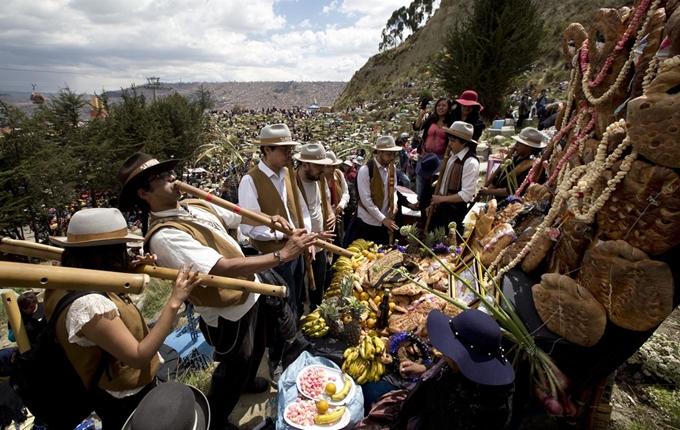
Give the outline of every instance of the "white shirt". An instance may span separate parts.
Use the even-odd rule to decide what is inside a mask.
[[[480,165],[477,156],[471,156],[463,163],[463,171],[461,181],[461,189],[457,194],[461,197],[463,201],[468,203],[472,201],[475,195],[479,176]],[[447,162],[441,184],[438,188],[437,195],[446,195],[448,191],[448,185],[450,181],[450,175],[454,164],[456,160],[462,160],[470,149],[466,147],[456,154],[452,154]]]
[[[202,244],[187,233],[173,228],[162,228],[154,234],[149,244],[149,252],[157,255],[157,263],[161,266],[176,269],[182,264],[186,267],[193,262],[195,269],[207,275],[223,256],[215,250]],[[195,310],[200,314],[207,325],[218,327],[218,315],[230,321],[236,321],[245,315],[259,298],[259,294],[250,293],[244,304],[227,307],[217,307],[195,306]],[[184,216],[191,216],[199,220],[207,221],[219,235],[233,246],[240,252],[240,246],[228,233],[217,218],[205,210],[195,207],[189,207],[188,212],[181,206],[180,208],[157,212],[151,212],[155,217]],[[222,208],[212,205],[213,209],[219,214],[229,228],[237,228],[241,221],[241,216]],[[206,288],[202,285],[195,288]],[[259,282],[256,275],[255,282]]]
[[[320,189],[317,181],[308,182],[301,180],[302,185],[306,196],[307,196],[307,207],[310,215],[311,229],[312,232],[322,232],[324,231],[322,206],[321,205]]]
[[[262,211],[258,201],[258,193],[253,180],[251,176],[246,174],[241,180],[238,191],[239,197],[239,205],[245,209]],[[273,172],[262,160],[258,164],[258,168],[269,177],[280,196],[286,209],[285,215],[292,226],[296,226],[288,210],[287,201],[287,192],[285,182],[285,172],[283,168],[277,173]],[[269,241],[280,240],[284,238],[283,233],[276,231],[272,233],[268,226],[257,226],[241,225],[241,230],[243,234],[253,239],[264,241]],[[311,231],[311,222],[309,212],[305,204],[301,204],[302,208],[302,214],[305,227],[307,231]],[[301,203],[304,201],[300,194]]]
[[[361,167],[357,175],[357,180],[358,194],[365,208],[361,205],[357,203],[357,214],[360,219],[369,225],[380,226],[385,218],[389,216],[389,198],[388,190],[389,186],[388,177],[388,166],[381,166],[374,157],[373,159],[377,166],[384,185],[384,201],[382,202],[373,202],[370,191],[370,183],[369,168],[365,165]],[[395,185],[394,198],[395,205],[397,201],[396,187]],[[397,185],[396,172],[395,168],[394,184]],[[380,208],[376,204],[380,203]]]

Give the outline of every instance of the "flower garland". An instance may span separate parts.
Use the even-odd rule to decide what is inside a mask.
[[[514,197],[519,197],[527,185],[534,183],[534,173],[537,166],[541,164],[541,157],[534,157],[535,159],[533,164],[527,175],[520,186],[514,194]]]
[[[655,0],[647,13],[647,17],[641,29],[637,34],[636,40],[628,58],[621,69],[615,81],[604,94],[597,98],[592,95],[590,88],[600,85],[604,77],[605,67],[611,66],[614,58],[610,55],[606,60],[605,65],[591,85],[590,77],[592,64],[587,62],[588,52],[588,40],[586,39],[581,48],[581,55],[580,59],[582,74],[582,81],[583,91],[586,98],[592,105],[602,104],[610,98],[622,84],[624,79],[627,75],[631,65],[634,61],[635,56],[635,52],[647,31],[651,18],[658,8],[660,0]],[[620,43],[625,44],[632,31],[639,23],[642,14],[649,4],[649,0],[644,0],[638,8],[632,21],[624,34],[625,40],[622,38],[614,49],[616,53]]]
[[[591,131],[594,127],[596,116],[594,107],[583,107],[577,118],[583,118],[587,112],[591,114],[590,120],[584,129],[576,136],[571,138],[567,149],[557,165],[557,166],[546,183],[547,186],[551,186],[555,181],[560,171],[566,162],[576,151],[580,146],[582,141],[584,141],[592,135]],[[577,123],[581,121],[577,121]]]
[[[604,79],[606,73],[611,67],[616,56],[624,49],[627,42],[634,29],[636,29],[643,14],[649,6],[651,0],[643,0],[636,10],[633,18],[629,24],[622,37],[617,43],[614,49],[607,58],[602,68],[594,80],[588,80],[588,87],[596,87],[600,85]],[[588,50],[587,42],[585,42],[584,48],[581,53],[581,68],[583,73],[586,72],[584,60],[587,60]]]

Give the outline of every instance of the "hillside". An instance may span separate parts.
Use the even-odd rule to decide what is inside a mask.
[[[307,107],[312,104],[316,104],[320,106],[332,106],[339,95],[344,89],[346,82],[248,82],[170,83],[160,82],[161,89],[156,90],[156,97],[164,97],[176,92],[189,98],[194,96],[201,85],[210,92],[215,104],[215,109],[230,109],[236,106],[258,110],[274,107],[289,109],[295,106]],[[0,92],[0,99],[9,104],[14,105],[26,112],[32,112],[36,106],[29,100],[31,92]],[[149,100],[153,100],[154,90],[141,86],[136,89]],[[108,92],[111,102],[115,103],[121,99],[121,90]],[[83,117],[89,116],[89,106],[83,110]],[[44,94],[48,101],[57,94]],[[87,94],[88,102],[91,95]]]
[[[442,49],[442,38],[455,24],[457,19],[466,13],[464,6],[471,3],[458,0],[442,0],[439,8],[425,25],[396,48],[382,52],[370,58],[364,66],[355,73],[334,105],[337,110],[358,105],[363,101],[379,98],[385,93],[396,88],[407,79],[412,77],[423,82],[428,81],[433,91],[437,90],[435,77],[427,74],[437,52]],[[539,9],[545,23],[546,35],[545,39],[541,44],[541,51],[537,60],[538,70],[545,72],[552,70],[558,71],[564,69],[560,46],[563,32],[571,22],[580,22],[587,29],[596,9],[608,7],[618,8],[633,4],[633,0],[607,0],[601,1],[563,0],[555,2],[539,2]]]

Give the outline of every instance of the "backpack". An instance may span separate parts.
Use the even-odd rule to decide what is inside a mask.
[[[67,294],[59,301],[49,321],[39,335],[35,346],[22,354],[16,354],[9,383],[32,414],[43,421],[52,430],[72,430],[94,411],[92,391],[85,387],[80,377],[70,362],[64,350],[58,342],[55,333],[56,323],[60,314],[75,300],[89,294],[104,294],[90,291],[75,291]],[[110,354],[103,350],[102,358],[94,374],[93,382],[100,379],[109,362]]]

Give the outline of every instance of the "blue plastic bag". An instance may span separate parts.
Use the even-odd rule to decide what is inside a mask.
[[[297,388],[296,381],[297,377],[301,370],[308,366],[315,365],[320,365],[340,370],[340,368],[332,361],[322,357],[315,357],[305,351],[283,372],[278,383],[278,400],[277,421],[276,426],[277,430],[294,430],[295,428],[290,426],[285,422],[284,415],[285,408],[288,404],[293,402],[300,394]],[[352,429],[363,417],[363,406],[364,400],[361,386],[356,385],[355,394],[351,400],[346,405],[350,413],[350,422],[344,429]]]

